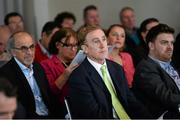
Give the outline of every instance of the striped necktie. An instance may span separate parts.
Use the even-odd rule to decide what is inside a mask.
[[[180,79],[179,75],[175,69],[170,65],[170,64],[166,66],[165,69],[165,70],[175,82],[179,89],[180,91]]]

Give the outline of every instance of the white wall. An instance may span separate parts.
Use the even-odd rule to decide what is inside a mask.
[[[36,38],[37,40],[40,39],[41,35],[42,28],[44,24],[48,21],[49,21],[50,17],[49,16],[49,11],[48,0],[34,0],[34,7],[35,15],[34,15],[36,22],[35,21],[36,25]]]
[[[119,23],[119,19],[118,14],[122,7],[126,6],[130,6],[134,9],[136,13],[137,23],[138,27],[143,20],[149,17],[154,17],[158,18],[161,22],[165,23],[175,28],[176,29],[180,29],[180,9],[179,4],[180,6],[180,0],[48,0],[49,2],[49,20],[53,20],[57,13],[64,11],[69,11],[74,13],[77,18],[77,22],[75,28],[77,28],[81,25],[83,24],[82,17],[82,12],[85,6],[92,4],[96,5],[99,9],[101,20],[101,24],[104,28],[108,28],[111,24],[115,23]]]

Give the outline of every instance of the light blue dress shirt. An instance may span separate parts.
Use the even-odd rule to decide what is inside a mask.
[[[31,64],[29,68],[23,65],[20,61],[15,58],[15,60],[19,66],[26,78],[28,82],[33,93],[34,99],[35,99],[36,113],[41,116],[47,116],[48,114],[48,110],[42,99],[40,91],[35,79],[33,75],[33,65]]]

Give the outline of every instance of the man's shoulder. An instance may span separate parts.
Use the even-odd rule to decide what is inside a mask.
[[[14,58],[11,59],[5,64],[0,68],[1,70],[4,69],[12,69],[14,65],[15,64],[16,64],[14,60],[12,59]]]
[[[156,72],[160,70],[162,70],[162,69],[158,63],[157,63],[153,60],[149,58],[145,58],[141,60],[139,64],[138,64],[136,68],[136,72],[149,71],[155,71],[153,72],[157,71]]]

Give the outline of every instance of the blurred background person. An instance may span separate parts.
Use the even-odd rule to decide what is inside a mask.
[[[0,77],[0,118],[1,120],[8,119],[8,120],[12,119],[15,113],[17,106],[17,91],[13,85],[5,78],[4,77]]]
[[[127,7],[122,8],[119,15],[121,23],[125,29],[126,35],[126,42],[125,40],[126,46],[126,51],[131,54],[132,58],[133,56],[133,62],[135,66],[137,65],[138,61],[137,62],[135,58],[134,60],[134,58],[138,57],[136,56],[137,54],[135,49],[141,44],[141,43],[140,39],[138,35],[138,27],[136,25],[136,18],[134,9],[130,7],[126,6]]]
[[[10,30],[11,34],[12,34],[19,31],[24,31],[24,23],[23,18],[19,13],[15,12],[10,12],[12,13],[8,13],[5,17],[4,20],[4,24],[8,26]]]
[[[57,14],[55,18],[54,17],[55,24],[56,22],[57,27],[62,28],[69,28],[73,29],[76,22],[76,19],[73,13],[69,12],[64,12]]]
[[[180,73],[180,54],[179,56],[180,52],[180,33],[179,33],[176,38],[174,45],[174,48],[172,60],[174,65],[178,70]]]
[[[75,56],[78,49],[78,42],[76,34],[72,29],[66,28],[62,28],[54,34],[51,41],[50,42],[49,46],[49,50],[52,55],[52,57],[51,58],[41,62],[41,64],[43,67],[47,76],[50,86],[51,90],[54,94],[54,95],[58,97],[60,105],[62,106],[62,117],[64,117],[66,113],[66,110],[64,106],[64,97],[66,97],[68,92],[69,87],[68,84],[68,80],[69,76],[73,70],[78,66],[76,65],[70,65],[70,64],[72,60]]]
[[[139,32],[138,30],[139,37],[141,41],[141,44],[135,48],[136,55],[134,57],[133,55],[134,62],[135,60],[137,65],[143,58],[147,58],[148,54],[148,46],[146,41],[146,37],[150,29],[155,26],[159,24],[159,23],[158,19],[154,18],[148,18],[144,20],[140,25]]]
[[[86,6],[84,9],[83,14],[84,22],[84,26],[89,26],[87,25],[94,26],[100,26],[100,19],[98,9],[95,5],[88,5],[90,6]]]
[[[135,69],[134,67],[132,58],[130,54],[126,52],[123,51],[125,47],[125,40],[126,34],[125,36],[125,31],[122,25],[116,24],[112,25],[111,25],[107,31],[107,34],[108,44],[114,47],[113,48],[112,52],[110,52],[108,58],[109,56],[109,59],[114,61],[119,64],[123,67],[128,84],[129,88],[133,87],[132,86],[132,83]]]
[[[42,61],[51,57],[51,56],[48,49],[49,43],[54,33],[59,30],[59,29],[53,21],[48,21],[50,22],[45,23],[42,29],[41,35],[41,39],[37,41],[35,48],[35,61],[40,63]]]
[[[6,63],[6,62],[10,60],[11,56],[6,49],[7,42],[10,36],[10,32],[8,27],[4,25],[1,25],[0,28],[0,67]]]
[[[137,33],[138,29],[138,27],[136,27],[136,18],[134,9],[130,7],[125,7],[121,9],[120,14],[120,19],[121,23],[125,29],[125,31],[127,35],[127,42],[130,42],[130,45],[137,46],[140,44],[140,40]]]

